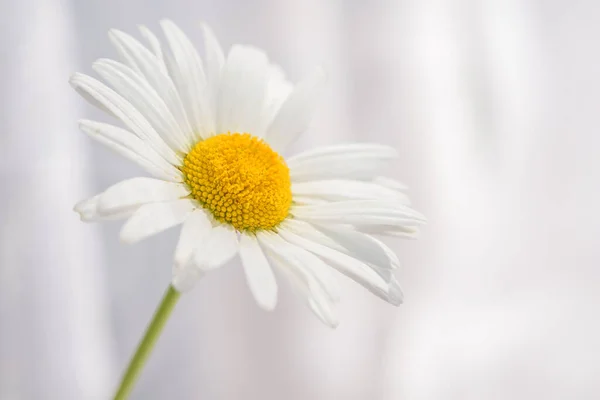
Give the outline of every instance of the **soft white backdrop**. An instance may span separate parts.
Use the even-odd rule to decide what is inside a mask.
[[[387,171],[410,186],[414,203],[430,220],[419,242],[388,241],[405,263],[399,274],[407,299],[401,308],[393,308],[346,281],[340,311],[343,323],[334,332],[321,325],[300,302],[284,289],[276,312],[264,313],[253,303],[237,261],[210,275],[179,303],[132,397],[136,399],[332,399],[365,400],[596,399],[600,397],[600,248],[599,73],[600,2],[592,0],[509,0],[241,1],[1,0],[0,11],[0,400],[108,399],[170,277],[170,262],[177,237],[175,230],[130,247],[118,243],[118,224],[86,225],[70,210],[74,203],[140,170],[76,132],[77,118],[102,117],[68,87],[68,76],[76,70],[88,72],[95,58],[116,56],[105,34],[113,26],[133,33],[140,22],[156,29],[159,18],[170,17],[201,45],[199,21],[208,22],[226,47],[238,41],[264,47],[295,81],[319,63],[329,71],[331,85],[312,128],[297,144],[297,149],[340,141],[378,141],[397,147],[402,158]]]

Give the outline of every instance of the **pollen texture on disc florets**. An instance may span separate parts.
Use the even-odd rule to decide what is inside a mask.
[[[191,196],[195,199],[218,220],[231,225],[240,231],[250,231],[269,230],[275,227],[287,217],[292,200],[291,185],[289,170],[282,157],[268,146],[263,140],[246,133],[228,133],[214,136],[196,144],[185,157],[181,169],[184,175],[184,179],[191,191]]]

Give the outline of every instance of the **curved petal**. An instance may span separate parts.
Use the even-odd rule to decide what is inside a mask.
[[[178,26],[169,20],[162,20],[160,23],[170,48],[172,57],[166,57],[166,63],[171,76],[177,87],[193,129],[196,140],[214,131],[214,117],[208,101],[206,90],[206,77],[201,59],[196,49],[189,39]]]
[[[289,218],[282,222],[281,226],[286,228],[299,235],[307,239],[324,245],[338,251],[347,252],[346,248],[319,230],[312,224],[308,222],[291,218]]]
[[[138,177],[122,181],[110,187],[100,195],[97,207],[99,212],[103,214],[120,212],[149,203],[176,200],[187,196],[190,192],[183,184],[170,182],[144,177]]]
[[[145,79],[133,70],[126,66],[113,60],[107,59],[101,59],[96,61],[93,65],[94,70],[122,96],[141,113],[161,137],[172,149],[183,153],[187,153],[192,145],[184,132],[181,132],[180,127],[172,113],[163,100],[158,95]]]
[[[192,262],[189,262],[181,266],[175,265],[173,267],[172,279],[171,283],[176,290],[181,293],[189,291],[195,284],[199,279],[203,277],[205,273],[201,270]]]
[[[287,80],[281,67],[272,63],[269,68],[269,74],[261,120],[261,131],[266,131],[281,108],[283,104],[292,92],[294,88],[293,84]]]
[[[305,249],[287,241],[282,237],[278,235],[272,235],[271,240],[276,244],[277,248],[281,249],[297,261],[296,268],[300,269],[306,276],[310,284],[319,286],[322,290],[332,302],[338,302],[340,299],[340,289],[336,280],[332,273],[333,268],[317,256]]]
[[[259,306],[264,309],[269,311],[275,308],[277,301],[277,283],[271,267],[258,243],[256,237],[252,235],[242,234],[240,240],[240,256],[245,273],[248,286]]]
[[[167,68],[164,62],[164,55],[162,49],[161,44],[158,38],[144,25],[140,25],[139,28],[140,32],[145,39],[148,43],[158,62],[159,62],[160,68],[164,74],[168,74]]]
[[[376,224],[411,226],[416,226],[423,225],[426,221],[425,217],[410,208],[396,202],[369,200],[355,200],[309,205],[296,205],[291,208],[290,213],[298,218],[316,223],[349,224],[357,225],[366,224],[378,225]]]
[[[193,201],[186,199],[168,202],[156,203],[152,203],[141,206],[129,219],[123,226],[120,233],[120,239],[126,243],[134,243],[181,223],[185,220],[196,207]]]
[[[286,159],[290,171],[290,175],[293,182],[342,178],[357,179],[371,179],[378,175],[379,171],[391,160],[398,157],[396,150],[388,146],[364,143],[356,143],[322,147],[307,151]]]
[[[216,118],[216,104],[218,91],[220,83],[221,72],[225,61],[224,53],[216,37],[213,32],[207,24],[202,24],[201,27],[203,32],[205,49],[205,69],[206,73],[207,87],[210,98],[211,109],[213,113],[213,118]]]
[[[289,219],[283,222],[281,226],[291,230],[291,231],[308,240],[319,243],[332,249],[346,254],[366,264],[387,282],[392,278],[391,270],[399,267],[400,262],[395,253],[384,244],[378,240],[370,236],[354,231],[351,227],[341,226],[329,226],[325,227],[321,226],[316,226],[307,222],[293,219]],[[349,238],[343,237],[340,241],[336,234],[330,235],[324,234],[328,229],[345,230],[360,234],[355,237]],[[370,240],[367,244],[355,242],[363,239]],[[373,245],[378,245],[381,249],[373,248]],[[374,256],[371,251],[375,252]]]
[[[93,222],[111,220],[115,220],[127,218],[135,212],[136,208],[133,208],[113,213],[100,214],[97,207],[99,198],[100,198],[101,194],[89,198],[81,201],[74,206],[74,210],[79,214],[82,221],[87,222]]]
[[[384,200],[397,201],[403,204],[408,204],[408,196],[398,191],[374,183],[355,180],[329,179],[331,180],[322,180],[292,183],[292,191],[294,196],[313,197],[319,198],[330,201],[361,200]]]
[[[122,55],[128,65],[146,79],[146,80],[154,89],[160,98],[163,99],[180,126],[180,131],[186,134],[190,143],[195,138],[190,121],[181,98],[173,81],[169,75],[164,62],[165,56],[159,59],[137,40],[131,36],[123,32],[114,29],[109,32],[109,37],[111,41]]]
[[[217,133],[231,132],[250,133],[259,137],[263,137],[263,132],[260,132],[261,114],[265,96],[268,74],[268,60],[263,51],[247,46],[236,45],[231,48],[222,71],[219,92],[217,100]]]
[[[82,221],[89,222],[93,221],[97,215],[97,203],[100,196],[101,195],[97,195],[90,198],[82,200],[75,205],[73,210],[79,214]]]
[[[406,239],[418,239],[420,232],[419,227],[415,226],[390,225],[380,224],[376,225],[368,224],[362,224],[356,225],[357,229],[367,234],[371,234],[385,236],[396,237]]]
[[[336,314],[331,305],[321,294],[317,292],[313,292],[311,296],[308,299],[308,303],[309,307],[317,317],[329,327],[335,329],[340,323],[339,319]]]
[[[380,240],[370,235],[365,234],[368,238],[378,244],[386,254],[387,256],[390,260],[393,268],[400,268],[401,263],[398,257],[395,252],[384,243]]]
[[[401,182],[391,178],[380,176],[373,178],[373,183],[389,188],[396,191],[405,192],[408,190],[408,186]]]
[[[175,252],[174,258],[176,267],[184,267],[189,261],[195,250],[201,246],[204,240],[210,235],[212,228],[212,223],[204,210],[197,208],[188,216],[183,225],[178,243]]]
[[[291,93],[286,99],[266,132],[265,138],[273,149],[280,153],[302,133],[308,128],[326,80],[325,72],[321,69],[318,69],[302,81],[297,84]]]
[[[404,302],[404,294],[402,289],[399,283],[393,275],[389,285],[388,293],[389,301],[392,305],[398,306]]]
[[[394,269],[399,267],[399,262],[396,256],[381,242],[367,235],[348,228],[343,228],[328,226],[317,225],[316,228],[320,230],[325,234],[346,248],[350,255],[368,264],[372,264],[382,268]]]
[[[94,121],[86,120],[79,120],[79,126],[81,130],[95,140],[105,145],[119,154],[141,166],[146,171],[158,178],[164,179],[175,182],[182,182],[183,179],[180,171],[168,162],[145,142],[127,130],[111,125]]]
[[[287,241],[305,249],[330,262],[332,266],[342,273],[361,285],[377,296],[386,301],[391,302],[389,291],[389,284],[384,280],[372,269],[358,260],[343,253],[330,248],[320,243],[314,242],[300,236],[285,228],[281,228],[278,233]]]
[[[111,89],[99,81],[83,74],[76,73],[71,77],[70,82],[73,87],[85,92],[96,101],[100,103],[114,115],[118,118],[134,133],[141,139],[144,140],[166,160],[172,164],[178,164],[181,158],[162,140],[158,134],[146,119],[141,114],[137,109],[121,96]]]
[[[204,270],[208,270],[217,268],[223,265],[233,258],[239,252],[239,244],[237,234],[233,228],[227,225],[220,224],[214,227],[200,246],[195,250],[194,257],[194,261],[197,266]]]
[[[398,152],[393,148],[389,146],[376,143],[344,143],[335,145],[319,147],[302,152],[288,158],[289,164],[311,162],[329,157],[345,156],[353,158],[365,157],[366,158],[372,158],[393,159],[398,157]]]
[[[309,307],[322,322],[334,329],[339,323],[338,319],[333,308],[333,304],[336,300],[334,295],[323,285],[316,280],[314,276],[307,271],[296,255],[297,253],[290,248],[290,243],[286,242],[277,235],[265,232],[260,232],[257,237],[262,245],[266,248],[269,258],[281,273],[285,275],[292,285],[292,287],[306,302]]]

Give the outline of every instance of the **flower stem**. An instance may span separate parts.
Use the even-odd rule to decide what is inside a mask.
[[[139,344],[135,353],[128,366],[122,379],[117,392],[114,397],[114,400],[126,400],[130,393],[157,340],[161,333],[171,313],[179,298],[181,293],[174,289],[172,285],[169,285],[158,308],[156,310],[152,320],[147,328],[144,336]]]

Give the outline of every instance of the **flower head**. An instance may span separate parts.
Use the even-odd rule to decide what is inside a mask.
[[[125,33],[113,30],[109,35],[123,62],[106,59],[97,60],[92,67],[107,84],[79,72],[71,78],[71,85],[93,104],[120,120],[125,128],[83,119],[79,125],[85,133],[138,164],[155,178],[139,177],[119,182],[98,195],[77,204],[75,208],[85,222],[128,218],[120,233],[122,241],[133,243],[171,227],[183,224],[175,252],[172,284],[179,292],[188,289],[204,272],[221,266],[239,253],[251,291],[261,307],[273,310],[277,299],[277,287],[273,267],[290,280],[317,316],[331,327],[338,324],[332,305],[338,301],[338,291],[331,267],[354,280],[381,298],[395,305],[402,303],[402,292],[392,272],[400,264],[394,253],[372,234],[414,237],[425,218],[410,208],[403,184],[377,176],[380,166],[398,155],[391,147],[375,144],[345,144],[321,148],[284,158],[286,147],[307,129],[325,79],[324,73],[319,69],[295,86],[285,79],[279,67],[270,63],[264,52],[250,46],[234,45],[225,56],[211,30],[204,25],[205,53],[203,60],[185,34],[170,21],[161,21],[167,47],[146,27],[140,27],[148,47]]]

